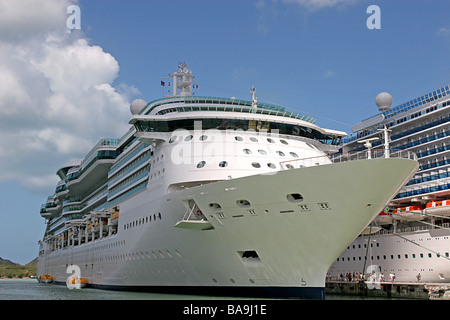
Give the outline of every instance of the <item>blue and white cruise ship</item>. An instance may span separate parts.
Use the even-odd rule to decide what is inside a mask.
[[[38,278],[42,281],[116,289],[182,292],[198,294],[221,294],[245,296],[324,298],[326,273],[341,252],[357,237],[416,172],[418,165],[415,154],[408,151],[396,153],[389,158],[366,158],[366,151],[355,157],[335,154],[341,139],[346,133],[318,127],[312,118],[289,112],[283,107],[258,102],[253,88],[251,101],[227,98],[193,96],[194,77],[185,64],[180,64],[179,69],[162,83],[172,89],[172,95],[148,103],[139,99],[131,102],[131,128],[121,138],[101,140],[82,160],[60,168],[57,173],[61,180],[41,210],[41,216],[47,220],[47,228],[39,249]],[[380,172],[389,173],[386,178]]]
[[[446,85],[393,108],[381,108],[378,114],[354,126],[352,136],[344,139],[342,144],[344,152],[360,152],[369,148],[373,150],[379,149],[408,150],[417,154],[420,166],[418,171],[374,221],[371,228],[353,242],[334,263],[330,270],[331,278],[336,279],[345,274],[366,273],[369,266],[377,266],[387,281],[389,274],[395,275],[395,281],[414,282],[419,280],[423,282],[450,282],[450,276],[450,85]],[[380,99],[393,99],[386,92]]]

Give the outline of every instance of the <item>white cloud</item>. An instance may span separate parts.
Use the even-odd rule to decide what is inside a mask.
[[[324,74],[324,76],[323,74],[324,78],[331,78],[335,76],[336,76],[336,72],[331,70],[327,70]]]
[[[301,13],[306,15],[311,14],[323,9],[336,7],[338,8],[357,3],[357,0],[257,0],[254,5],[258,15],[258,19],[256,25],[256,30],[261,34],[265,36],[269,33],[271,25],[279,19],[282,19],[283,15],[291,13],[294,7],[298,7]]]
[[[0,0],[0,136],[0,181],[18,180],[22,185],[31,189],[51,193],[57,181],[56,170],[73,159],[83,157],[100,138],[118,138],[128,129],[130,95],[137,93],[138,89],[122,84],[116,89],[112,82],[118,77],[119,65],[115,58],[100,47],[90,44],[81,31],[68,32],[66,22],[68,15],[66,10],[69,5],[76,4],[76,0]]]
[[[345,5],[352,4],[356,2],[356,0],[281,0],[285,3],[290,4],[295,4],[308,9],[309,10],[313,11],[318,10],[329,7],[332,7],[340,5]]]
[[[450,28],[443,27],[438,30],[437,35],[444,37],[447,41],[450,41]]]

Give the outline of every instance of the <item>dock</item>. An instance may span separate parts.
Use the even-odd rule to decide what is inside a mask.
[[[374,283],[341,281],[326,281],[326,294],[357,296],[378,298],[409,299],[429,300],[430,298],[429,292],[433,289],[437,290],[442,289],[440,290],[450,289],[450,283],[423,283],[401,282],[378,282]]]

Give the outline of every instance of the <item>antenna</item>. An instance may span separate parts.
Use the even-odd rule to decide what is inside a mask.
[[[187,63],[183,62],[178,62],[178,70],[167,77],[161,78],[161,83],[164,87],[165,83],[162,79],[172,78],[172,83],[169,83],[169,86],[172,85],[172,96],[192,96],[193,94],[192,90],[194,87],[194,81],[196,85],[195,87],[198,88],[198,86],[194,78],[196,78],[192,75],[192,71],[187,68]]]
[[[368,149],[367,154],[368,152],[368,159],[371,159],[371,151],[372,145],[371,141],[379,140],[378,136],[373,138],[371,138],[358,141],[358,143],[363,143],[366,148]]]
[[[252,89],[251,89],[250,93],[252,93],[252,108],[253,112],[256,112],[257,105],[256,90],[254,85],[252,85]]]

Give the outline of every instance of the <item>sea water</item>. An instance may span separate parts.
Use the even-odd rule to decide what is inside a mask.
[[[0,279],[0,300],[242,300],[248,300],[248,298],[213,296],[168,294],[141,292],[116,291],[110,290],[104,290],[91,288],[73,289],[68,289],[65,285],[46,284],[40,283],[35,279]],[[358,300],[363,299],[362,297],[358,297],[334,295],[326,295],[326,300],[349,300],[347,299]],[[267,300],[265,299],[251,298],[254,300]]]

